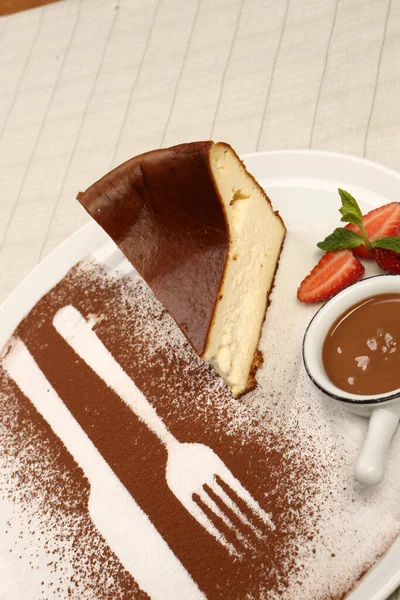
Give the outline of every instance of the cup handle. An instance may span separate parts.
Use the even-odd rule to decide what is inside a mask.
[[[362,484],[372,486],[380,483],[384,475],[390,442],[399,423],[400,413],[392,407],[374,409],[370,416],[368,431],[365,441],[360,454],[357,460],[355,474],[356,480]]]

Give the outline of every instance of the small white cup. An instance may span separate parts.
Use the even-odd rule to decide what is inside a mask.
[[[400,293],[400,275],[380,275],[362,280],[350,286],[325,303],[312,319],[305,333],[303,341],[303,359],[306,370],[310,378],[319,389],[332,398],[341,403],[344,408],[356,414],[370,418],[367,436],[360,454],[356,463],[355,476],[360,483],[368,485],[376,485],[380,483],[384,475],[389,446],[400,419],[400,388],[387,393],[376,395],[363,395],[347,392],[334,385],[325,372],[322,359],[322,350],[325,339],[333,323],[341,315],[350,307],[366,298],[379,294],[394,293]]]

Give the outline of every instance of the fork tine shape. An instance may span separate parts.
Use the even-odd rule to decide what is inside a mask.
[[[241,557],[241,553],[235,548],[234,544],[227,540],[225,532],[231,532],[231,529],[224,524],[224,521],[213,512],[202,499],[198,493],[194,493],[192,496],[192,504],[190,512],[195,518],[204,528],[209,533],[234,556]]]
[[[222,545],[228,550],[230,554],[238,558],[242,558],[243,551],[246,547],[243,539],[240,539],[232,525],[226,517],[224,518],[220,511],[216,510],[214,506],[210,505],[210,501],[205,499],[204,496],[197,493],[195,493],[191,496],[193,501],[204,516],[203,518],[207,521],[208,525],[205,529],[215,537],[216,541]],[[210,530],[210,523],[212,526],[213,531]]]
[[[235,529],[237,536],[244,540],[246,547],[251,546],[253,547],[252,541],[256,543],[256,539],[262,537],[263,533],[253,524],[241,510],[231,499],[228,495],[219,488],[216,490],[207,484],[202,487],[212,502],[225,517],[229,522],[231,527]]]
[[[218,473],[215,477],[215,482],[236,505],[240,508],[240,512],[246,514],[246,508],[250,508],[253,515],[257,516],[259,520],[268,527],[269,530],[274,530],[275,527],[269,515],[263,510],[255,499],[251,495],[233,475],[227,468],[223,478]],[[240,507],[240,500],[244,504]]]

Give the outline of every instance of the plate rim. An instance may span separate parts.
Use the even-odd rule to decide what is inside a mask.
[[[257,152],[257,151],[240,155],[243,160],[255,160],[260,157],[264,156],[279,155],[288,156],[292,155],[309,156],[319,156],[328,159],[344,160],[346,161],[353,162],[384,173],[400,181],[400,172],[377,161],[362,156],[349,153],[344,153],[326,150],[308,149],[280,149],[278,150],[268,150]]]

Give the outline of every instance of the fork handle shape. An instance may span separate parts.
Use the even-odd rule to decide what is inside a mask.
[[[91,325],[75,307],[68,305],[59,310],[54,317],[53,324],[57,331],[72,348],[81,359],[112,389],[118,394],[123,401],[131,407],[136,414],[158,437],[167,448],[180,443],[167,428],[153,407],[118,363],[93,330]]]

